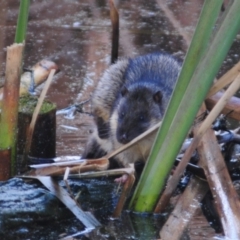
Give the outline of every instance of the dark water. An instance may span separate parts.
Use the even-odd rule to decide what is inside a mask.
[[[99,77],[110,62],[111,42],[111,24],[109,18],[109,9],[107,0],[56,1],[52,0],[46,0],[40,1],[32,0],[30,10],[24,62],[25,67],[32,66],[41,59],[45,58],[55,61],[61,70],[56,76],[48,94],[48,99],[56,103],[59,110],[74,103],[79,103],[89,98]],[[187,48],[186,37],[182,37],[182,32],[191,38],[204,0],[185,1],[181,0],[164,1],[158,0],[154,1],[136,0],[120,0],[115,2],[119,10],[120,18],[120,46],[119,53],[120,57],[129,57],[156,51],[164,51],[177,55],[180,59],[184,58]],[[107,229],[101,229],[98,235],[88,239],[154,239],[157,235],[162,221],[153,217],[141,216],[124,213],[122,221],[106,223]],[[80,155],[84,147],[84,143],[92,124],[91,117],[85,114],[77,114],[74,119],[66,119],[62,115],[57,117],[57,156],[64,155]],[[0,38],[0,76],[4,78],[6,51],[6,47],[13,43],[19,5],[19,1],[2,1],[0,12],[0,27],[1,31]],[[220,75],[233,66],[239,59],[240,36],[238,35],[219,74]],[[209,239],[214,235],[210,229],[208,236],[199,239]],[[90,104],[85,106],[84,111],[91,112]],[[73,228],[77,222],[73,220]],[[71,128],[64,127],[69,125]]]

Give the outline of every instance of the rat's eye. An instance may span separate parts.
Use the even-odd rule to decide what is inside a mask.
[[[120,114],[120,117],[121,119],[124,118],[125,114],[126,113],[122,111]]]
[[[140,121],[144,121],[145,119],[146,118],[142,115],[140,115],[139,118]]]

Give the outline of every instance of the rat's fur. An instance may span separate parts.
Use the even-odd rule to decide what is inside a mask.
[[[181,67],[178,61],[170,55],[160,53],[158,54],[151,54],[130,59],[119,60],[118,62],[107,69],[100,80],[93,95],[93,113],[96,126],[93,133],[90,137],[85,151],[83,155],[84,158],[99,158],[127,143],[154,125],[162,119],[176,82]],[[116,159],[124,166],[137,161],[146,161],[155,137],[155,132],[127,150],[117,155]]]

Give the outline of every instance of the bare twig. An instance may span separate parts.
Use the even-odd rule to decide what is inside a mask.
[[[26,159],[26,157],[28,154],[30,149],[32,138],[35,125],[37,118],[38,115],[47,92],[52,81],[53,77],[54,74],[56,70],[55,69],[51,69],[50,73],[44,87],[42,91],[36,107],[33,114],[32,120],[30,124],[27,136],[26,143],[25,151],[25,155],[24,159]]]
[[[219,79],[217,80],[211,88],[207,96],[207,98],[208,98],[215,94],[221,90],[229,84],[231,84],[234,79],[236,78],[240,71],[240,62],[237,63],[237,64],[226,73]]]

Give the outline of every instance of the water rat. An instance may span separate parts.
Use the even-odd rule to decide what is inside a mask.
[[[181,68],[180,64],[175,58],[168,54],[164,53],[155,53],[128,59],[123,59],[112,65],[105,71],[97,86],[92,98],[94,120],[96,124],[94,131],[90,137],[82,157],[85,158],[99,158],[127,143],[154,125],[162,119],[173,90]],[[127,150],[117,155],[116,159],[124,166],[137,161],[146,161],[155,137],[155,132]]]

